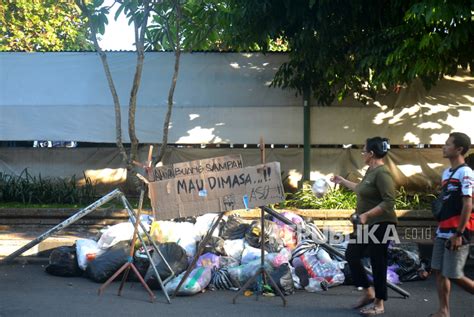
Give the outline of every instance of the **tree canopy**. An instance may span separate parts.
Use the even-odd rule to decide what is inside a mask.
[[[461,67],[473,71],[474,23],[474,0],[424,0],[420,1],[392,0],[355,0],[351,1],[331,0],[264,0],[256,2],[252,0],[226,0],[222,41],[227,42],[227,47],[239,50],[258,49],[269,51],[278,42],[288,45],[289,61],[280,67],[273,82],[275,86],[296,89],[299,94],[310,89],[320,105],[330,104],[335,98],[340,99],[356,91],[361,99],[372,97],[378,91],[409,83],[416,78],[420,78],[428,89],[445,75],[453,75]]]
[[[49,51],[88,50],[93,47],[87,40],[87,29],[84,21],[80,16],[79,10],[73,1],[37,0],[1,0],[0,5],[0,51]]]

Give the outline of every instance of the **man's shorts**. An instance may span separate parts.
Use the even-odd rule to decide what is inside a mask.
[[[458,279],[464,277],[464,268],[467,258],[469,254],[469,244],[463,245],[457,250],[453,251],[446,249],[445,244],[448,239],[436,238],[434,242],[431,264],[431,268],[440,271],[443,276],[452,279]]]

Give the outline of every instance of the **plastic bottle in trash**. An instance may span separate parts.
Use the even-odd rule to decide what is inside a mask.
[[[312,292],[323,291],[327,291],[329,287],[329,285],[325,278],[319,277],[314,277],[316,278],[311,278],[309,279],[309,283],[305,288],[307,291]]]
[[[306,253],[299,257],[308,272],[311,278],[322,278],[326,280],[330,285],[336,285],[341,284],[344,280],[344,275],[335,262],[322,262],[318,260],[316,256]]]

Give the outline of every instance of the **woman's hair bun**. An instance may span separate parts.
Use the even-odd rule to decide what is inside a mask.
[[[380,137],[374,137],[372,138],[368,138],[366,142],[366,147],[367,151],[372,151],[377,158],[382,158],[387,154],[390,149],[390,146],[389,139]]]

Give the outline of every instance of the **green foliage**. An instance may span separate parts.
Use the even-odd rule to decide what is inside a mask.
[[[237,9],[231,5],[233,1],[219,0],[166,0],[155,3],[153,7],[153,18],[147,30],[147,49],[154,50],[175,50],[177,43],[183,51],[229,51],[241,49],[263,50],[258,43],[250,43],[247,47],[234,39],[235,29],[233,23],[235,15],[240,15],[245,8],[241,8]],[[269,38],[264,48],[273,51],[286,51],[289,45],[283,37],[276,37],[274,38]]]
[[[407,192],[403,186],[396,191],[396,195],[395,204],[397,209],[404,209],[409,210],[407,209],[418,210],[431,210],[431,203],[436,197],[434,193],[414,193],[412,194]]]
[[[80,17],[79,10],[73,1],[37,0],[2,0],[0,3],[0,51],[62,51],[89,50],[93,47],[87,40],[87,29],[84,22]]]
[[[265,1],[241,0],[226,0],[227,19],[222,38],[228,47],[239,50],[270,50],[272,41],[279,39],[289,48],[289,61],[280,66],[272,85],[293,90],[300,94],[310,90],[319,105],[328,105],[353,93],[363,102],[373,98],[378,92],[408,83],[417,78],[421,78],[428,89],[444,75],[453,75],[459,67],[473,69],[474,25],[472,0],[443,1],[439,0],[352,1],[330,0],[304,0],[300,1],[280,0]]]
[[[473,2],[469,0],[441,1],[415,1],[406,11],[400,26],[391,30],[397,38],[396,46],[386,57],[386,68],[379,69],[379,81],[407,83],[416,78],[421,78],[427,88],[431,87],[444,75],[454,75],[460,67],[474,71],[472,63],[474,59],[472,48],[474,44],[474,19]]]
[[[108,19],[107,17],[110,12],[110,9],[116,4],[115,2],[110,6],[103,6],[103,0],[74,0],[78,9],[80,16],[82,20],[88,22],[83,25],[86,29],[90,28],[89,32],[92,32],[94,36],[91,37],[94,38],[97,34],[103,35],[105,32],[105,28],[108,23]],[[115,18],[116,20],[118,16],[124,9],[127,6],[128,2],[121,5],[116,14]]]
[[[356,195],[354,192],[343,189],[330,190],[327,194],[319,198],[314,195],[309,184],[305,183],[302,188],[293,194],[287,194],[287,200],[278,207],[283,208],[314,209],[356,209]],[[421,193],[410,194],[402,187],[396,191],[395,205],[397,209],[418,210],[426,210],[431,208],[431,202],[435,197],[435,195],[430,193]]]
[[[320,198],[317,197],[313,194],[310,183],[305,183],[302,188],[293,194],[287,194],[287,199],[281,207],[282,208],[316,209],[354,209],[356,204],[356,195],[352,191],[342,190],[331,190],[325,195]]]
[[[94,186],[89,178],[85,177],[85,184],[82,186],[78,186],[75,176],[69,179],[47,178],[32,176],[25,168],[19,176],[14,176],[3,173],[0,173],[0,202],[17,202],[25,204],[87,204],[94,201],[96,197],[96,191]]]
[[[218,27],[221,24],[218,20],[221,15],[225,14],[226,8],[222,1],[208,0],[164,0],[153,5],[152,20],[146,32],[147,49],[160,51],[164,50],[173,51],[179,47],[183,51],[202,50],[213,50],[217,48],[220,37]]]

